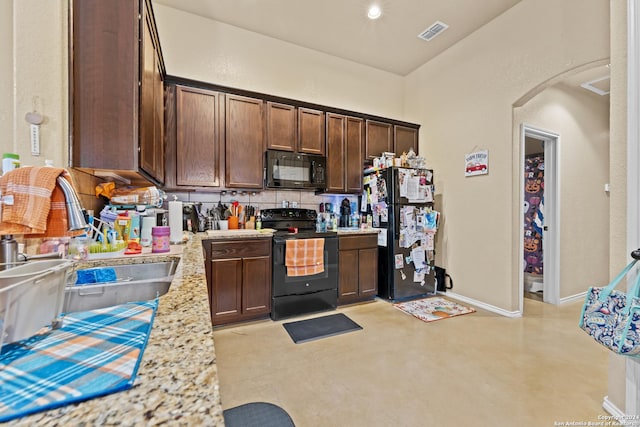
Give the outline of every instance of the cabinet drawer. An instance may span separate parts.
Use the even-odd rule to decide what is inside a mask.
[[[377,247],[377,234],[365,234],[367,235],[344,236],[339,237],[339,250],[346,250],[366,248]]]
[[[265,240],[223,241],[211,242],[211,255],[212,259],[216,259],[240,257],[241,258],[245,257],[268,256],[270,255],[271,245],[271,239],[263,239]]]

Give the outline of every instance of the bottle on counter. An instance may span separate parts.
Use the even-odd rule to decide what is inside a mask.
[[[262,228],[261,214],[259,210],[258,210],[256,214],[256,219],[255,226],[256,230],[261,230]]]

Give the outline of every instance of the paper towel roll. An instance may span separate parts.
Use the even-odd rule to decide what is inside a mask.
[[[177,200],[173,201],[169,201],[169,216],[170,238],[170,243],[178,243],[182,242],[183,232],[183,211],[182,202]]]

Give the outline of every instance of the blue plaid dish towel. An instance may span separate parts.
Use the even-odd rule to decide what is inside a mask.
[[[3,346],[0,356],[0,422],[82,401],[131,388],[150,334],[158,302],[152,301],[129,303],[101,309],[67,314],[60,329]]]

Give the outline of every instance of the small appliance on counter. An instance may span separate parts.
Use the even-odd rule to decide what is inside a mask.
[[[195,233],[201,231],[206,231],[206,221],[205,217],[202,213],[202,204],[198,202],[190,202],[188,203],[183,203],[182,212],[183,210],[183,230],[190,231]]]
[[[351,220],[351,204],[348,198],[346,198],[341,202],[340,211],[339,227],[349,227]]]

